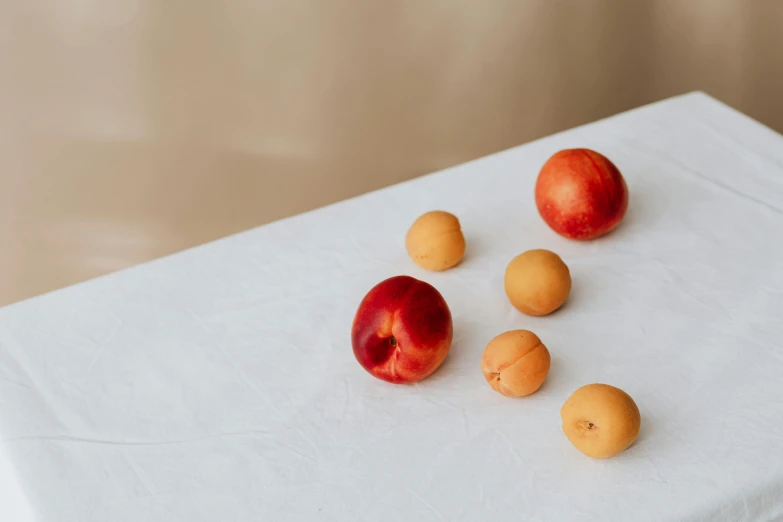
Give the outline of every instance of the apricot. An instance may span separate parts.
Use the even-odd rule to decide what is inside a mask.
[[[536,334],[526,330],[512,330],[498,335],[486,345],[482,358],[482,370],[487,381],[494,390],[508,397],[521,397],[529,395],[538,390],[543,383],[549,371],[551,361],[549,351]]]
[[[408,254],[417,265],[425,269],[435,271],[443,271],[456,265],[462,260],[465,250],[465,241],[458,218],[452,214],[444,211],[431,211],[420,216],[412,225],[407,233],[405,243]]]
[[[569,269],[559,256],[551,251],[539,249],[525,252],[514,258],[507,267],[504,280],[505,291],[512,305],[520,311],[528,315],[541,316],[551,313],[557,309],[566,301],[571,289],[571,279]]]
[[[569,397],[561,408],[562,430],[571,443],[585,455],[595,458],[605,458],[613,456],[627,449],[636,439],[639,432],[641,419],[639,409],[631,397],[621,389],[605,384],[591,384],[579,388]]]

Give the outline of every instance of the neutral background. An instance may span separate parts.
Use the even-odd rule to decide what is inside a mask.
[[[776,129],[783,131],[783,2],[775,0],[679,0],[641,1],[399,0],[272,0],[211,2],[196,0],[0,0],[0,305],[109,272],[244,229],[461,162],[678,93],[701,89]]]

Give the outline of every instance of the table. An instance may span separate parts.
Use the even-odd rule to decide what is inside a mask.
[[[665,101],[59,291],[0,309],[0,450],[11,463],[11,480],[37,521],[417,521],[538,520],[655,521],[774,520],[783,514],[783,137],[699,92]],[[405,273],[426,280],[440,290],[451,307],[456,335],[448,359],[432,377],[413,386],[394,386],[372,378],[353,360],[349,328],[359,300],[378,280]],[[594,242],[571,242],[552,233],[539,218],[531,195],[537,171],[550,154],[567,147],[589,147],[607,154],[625,174],[631,196],[628,214],[616,232]],[[609,460],[592,460],[577,452],[560,432],[559,408],[573,390],[590,382],[606,382],[627,390],[641,408],[642,428],[638,441],[626,452]],[[542,390],[526,399],[506,399],[488,388],[479,366],[484,344],[501,331],[530,328],[550,347],[553,368]],[[557,251],[571,268],[574,284],[567,306],[547,318],[523,317],[504,298],[503,268],[513,256],[532,247]],[[408,259],[403,246],[405,230],[420,213],[437,208],[458,214],[469,245],[464,263],[445,273],[425,273]]]

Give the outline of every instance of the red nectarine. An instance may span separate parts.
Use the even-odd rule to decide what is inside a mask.
[[[427,377],[441,365],[449,351],[453,335],[451,312],[441,294],[430,284],[408,276],[397,276],[383,281],[371,289],[360,304],[353,322],[352,333],[352,342],[354,354],[358,362],[373,376],[392,383],[412,383]]]
[[[600,153],[587,149],[569,149],[555,153],[543,166],[538,176],[535,188],[535,198],[538,211],[545,222],[556,232],[566,238],[580,240],[592,239],[606,234],[617,226],[625,214],[628,204],[628,190],[624,179],[617,167],[607,158]]]

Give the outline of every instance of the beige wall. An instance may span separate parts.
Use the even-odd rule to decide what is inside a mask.
[[[775,0],[573,0],[569,1],[479,0],[236,0],[0,0],[0,305],[476,157],[678,93],[702,89],[779,130],[783,130],[783,2]]]

